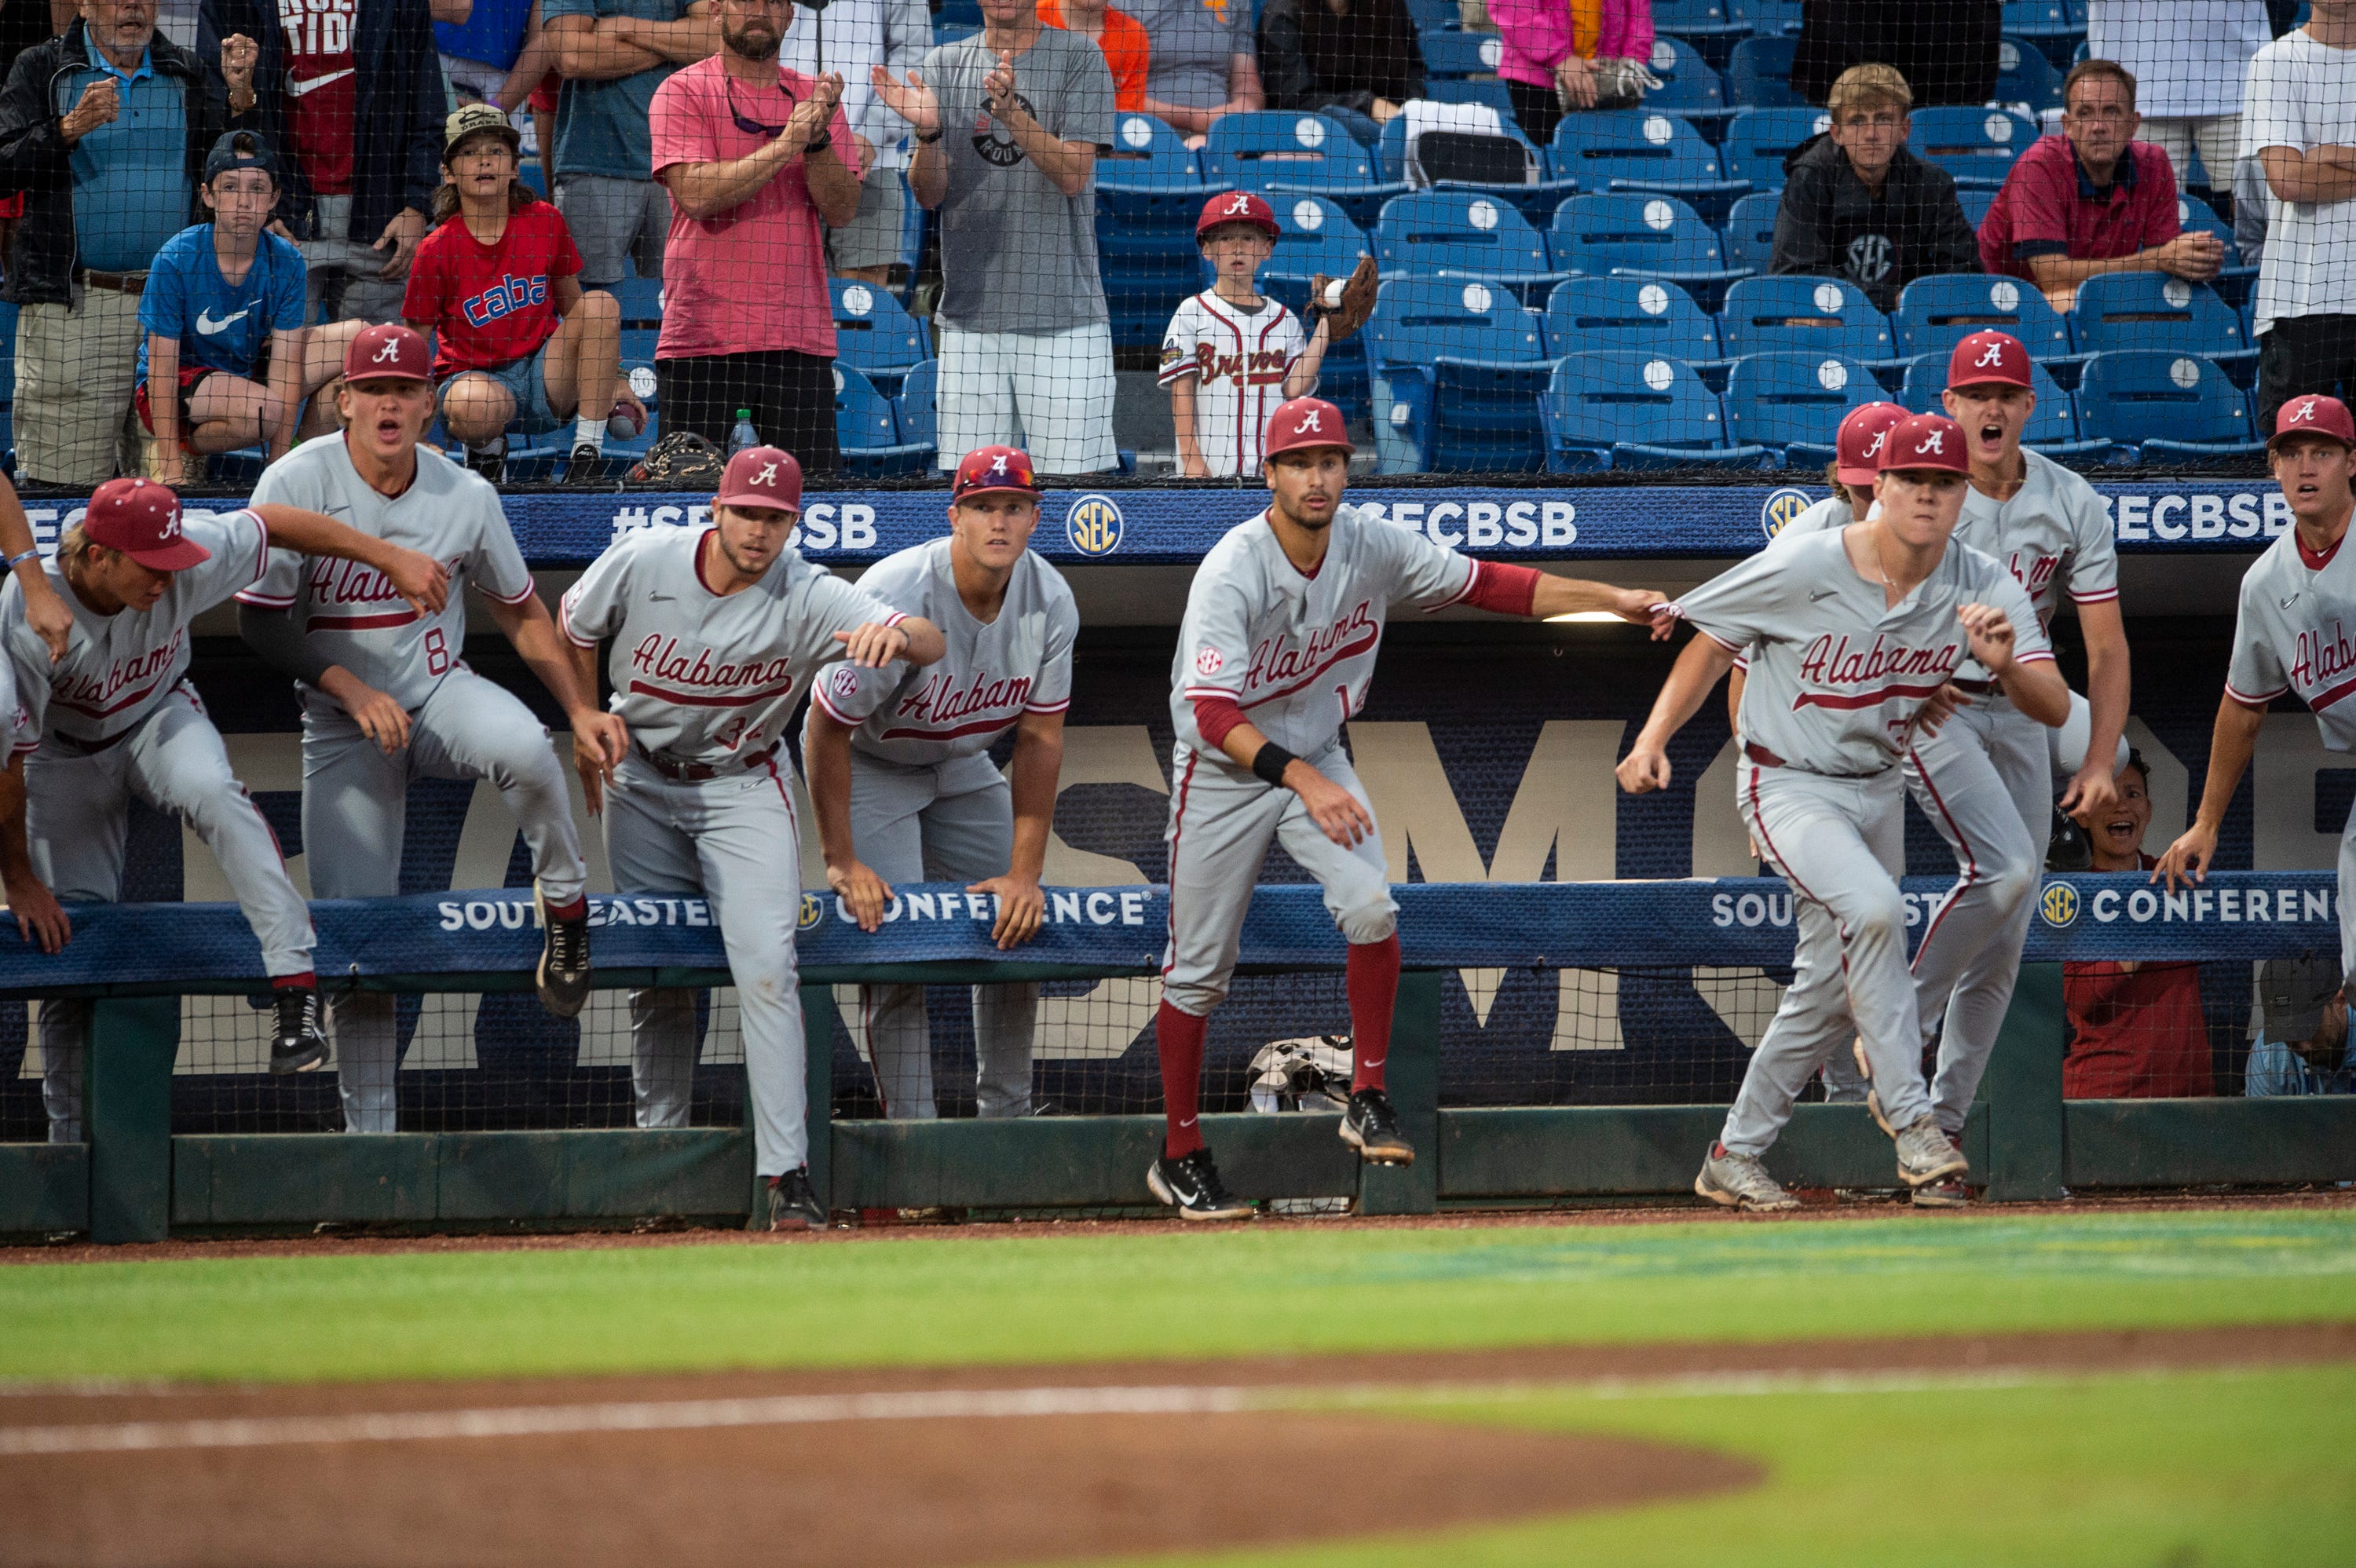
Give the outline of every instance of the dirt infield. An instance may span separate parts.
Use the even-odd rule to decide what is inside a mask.
[[[1315,1403],[1391,1405],[1576,1389],[1600,1395],[1815,1390],[1877,1394],[2033,1382],[2087,1373],[2356,1361],[2356,1323],[2276,1327],[1733,1345],[1708,1343],[1090,1365],[739,1373],[474,1382],[16,1392],[0,1404],[0,1563],[473,1563],[477,1562],[965,1563],[1307,1541],[1367,1531],[1371,1499],[1386,1533],[1494,1523],[1744,1488],[1763,1474],[1748,1459],[1644,1442],[1451,1424]],[[1379,1499],[1353,1481],[1371,1452],[1383,1456]]]

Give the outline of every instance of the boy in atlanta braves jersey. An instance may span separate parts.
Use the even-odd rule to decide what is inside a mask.
[[[2324,747],[2338,753],[2356,749],[2356,556],[2344,547],[2356,505],[2356,421],[2341,400],[2309,394],[2285,401],[2269,444],[2269,464],[2293,514],[2294,527],[2262,553],[2242,580],[2229,670],[2215,720],[2207,777],[2195,821],[2158,860],[2154,879],[2201,882],[2215,855],[2222,822],[2251,760],[2267,709],[2275,699],[2292,692],[2312,710]],[[2342,975],[2356,972],[2356,811],[2351,811],[2339,855]]]
[[[1337,408],[1316,399],[1298,399],[1278,408],[1266,432],[1270,507],[1226,534],[1204,558],[1191,586],[1173,667],[1173,783],[1169,842],[1170,930],[1157,1030],[1167,1122],[1164,1147],[1147,1176],[1153,1195],[1191,1220],[1242,1219],[1254,1211],[1226,1190],[1199,1127],[1200,1083],[1210,1011],[1225,997],[1248,906],[1271,839],[1322,883],[1325,904],[1348,944],[1346,972],[1354,1040],[1354,1088],[1340,1136],[1371,1163],[1406,1165],[1414,1159],[1383,1087],[1400,955],[1387,867],[1370,807],[1343,745],[1343,723],[1365,704],[1389,604],[1401,600],[1431,611],[1461,603],[1503,613],[1540,617],[1596,609],[1644,622],[1657,595],[1472,560],[1342,503],[1351,451]]]
[[[53,954],[69,940],[69,923],[55,899],[112,901],[120,895],[131,802],[136,797],[191,827],[214,854],[258,939],[276,1002],[271,1070],[281,1073],[315,1069],[327,1056],[312,967],[313,931],[306,907],[289,879],[273,831],[230,767],[224,746],[187,675],[190,621],[262,576],[273,540],[380,575],[390,602],[432,613],[448,600],[448,574],[428,556],[356,531],[312,511],[263,504],[214,517],[187,517],[168,486],[127,477],[100,486],[80,524],[66,530],[47,573],[74,616],[66,654],[57,660],[22,615],[23,588],[12,581],[0,604],[17,734],[9,770],[20,777],[22,813],[0,826],[0,870],[21,930]],[[90,1012],[87,1001],[54,999],[44,1005],[39,1023],[52,1141],[80,1141],[80,1054]]]
[[[596,643],[611,636],[612,708],[632,740],[617,766],[580,758],[592,810],[601,810],[617,891],[705,896],[719,925],[735,986],[755,1119],[756,1171],[766,1179],[768,1230],[823,1229],[828,1218],[808,1178],[804,1029],[794,950],[800,904],[798,838],[779,736],[813,677],[835,657],[874,668],[897,658],[921,667],[942,656],[940,632],[805,560],[786,542],[799,516],[802,477],[797,460],[777,447],[751,447],[729,460],[708,527],[657,527],[631,532],[606,550],[562,598],[559,615],[583,686],[593,682]],[[632,991],[634,1078],[640,1127],[684,1126],[699,1044],[692,993],[680,988]],[[809,778],[815,809],[841,816],[841,781]]]
[[[545,944],[536,975],[541,1004],[558,1017],[575,1017],[587,997],[589,973],[585,873],[562,765],[537,719],[519,699],[462,664],[466,607],[457,593],[429,615],[400,603],[380,573],[281,549],[263,580],[240,593],[241,635],[270,664],[299,681],[304,703],[304,843],[316,897],[371,899],[398,893],[409,783],[414,778],[490,779],[518,819],[530,853]],[[611,763],[626,743],[620,720],[597,709],[575,680],[573,667],[487,482],[419,443],[434,411],[426,342],[405,325],[367,327],[348,347],[338,406],[346,429],[305,443],[262,473],[254,498],[298,504],[350,518],[362,532],[419,549],[483,591],[493,619],[571,719],[575,751]],[[393,1132],[398,1040],[392,995],[349,992],[330,1003],[348,1130]]]
[[[804,761],[816,801],[848,802],[847,820],[819,817],[830,875],[863,928],[873,930],[892,897],[891,883],[940,877],[997,897],[996,943],[1007,950],[1035,935],[1045,908],[1039,882],[1055,806],[1078,614],[1063,578],[1027,545],[1038,518],[1038,489],[1027,454],[995,444],[965,454],[953,483],[949,536],[898,552],[864,573],[858,586],[901,612],[930,620],[947,637],[948,656],[924,670],[838,664],[815,688],[805,729]],[[888,1116],[928,1118],[937,1115],[923,986],[861,986],[856,1022]],[[1019,1116],[1032,1110],[1032,1055],[1038,992],[1035,983],[973,987],[980,1115]],[[987,753],[1011,728],[1015,733],[1011,782]]]
[[[1966,1162],[1933,1115],[1919,1065],[1922,1033],[1906,955],[1906,918],[1893,819],[1902,808],[1901,759],[1921,712],[1966,657],[1977,657],[2028,714],[2047,724],[2067,714],[2067,694],[2028,598],[1991,559],[1951,542],[1967,469],[1961,430],[1941,415],[1916,415],[1892,427],[1884,440],[1877,512],[1867,521],[1767,549],[1684,597],[1673,609],[1702,632],[1682,653],[1618,777],[1632,795],[1665,788],[1672,777],[1665,748],[1744,647],[1753,650],[1739,721],[1738,804],[1754,842],[1802,901],[1818,904],[1828,918],[1798,922],[1802,970],[1844,975],[1846,998],[1800,985],[1788,988],[1695,1189],[1719,1203],[1770,1211],[1796,1205],[1759,1163],[1804,1084],[1844,1032],[1826,1012],[1846,1001],[1895,1136],[1899,1175],[1910,1188],[1967,1173]],[[1969,912],[1990,895],[1960,885],[1952,901]]]
[[[1180,303],[1162,341],[1159,382],[1170,391],[1181,473],[1187,476],[1255,476],[1260,472],[1261,442],[1269,416],[1279,403],[1312,390],[1330,339],[1328,323],[1321,317],[1314,331],[1304,335],[1300,320],[1279,301],[1258,293],[1256,278],[1281,232],[1269,205],[1258,195],[1231,190],[1210,198],[1197,221],[1197,246],[1218,272],[1215,286]]]

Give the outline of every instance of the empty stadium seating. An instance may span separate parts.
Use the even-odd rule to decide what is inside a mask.
[[[1675,115],[1640,110],[1565,115],[1547,153],[1554,177],[1577,181],[1580,191],[1667,195],[1685,200],[1712,225],[1720,221],[1734,200],[1750,192],[1747,182],[1725,179],[1717,153],[1690,123]]]
[[[2073,352],[2068,321],[2052,309],[2038,288],[2016,279],[1976,274],[1945,274],[1917,279],[1901,292],[1898,308],[1891,316],[1900,355],[1909,357],[1932,353],[1945,355],[1964,337],[1985,329],[2002,330],[2020,339],[2035,359],[2052,359]]]
[[[2254,373],[2255,356],[2237,311],[2224,304],[2211,289],[2162,273],[2138,272],[2103,274],[2079,286],[2072,314],[2073,345],[2082,354],[2139,349],[2201,356],[2229,368]],[[2248,375],[2233,378],[2246,385]]]
[[[915,365],[929,357],[930,348],[924,330],[891,293],[862,283],[830,279],[839,362],[857,368],[887,391]]]
[[[1793,64],[1794,40],[1790,36],[1753,36],[1734,45],[1724,71],[1729,100],[1731,104],[1758,107],[1804,106],[1806,101],[1791,88],[1789,80]]]
[[[1754,192],[1780,192],[1787,178],[1783,161],[1799,145],[1831,127],[1827,112],[1804,105],[1796,107],[1750,108],[1739,111],[1730,120],[1720,149],[1723,165],[1729,176],[1748,180]]]
[[[1945,106],[1917,109],[1912,114],[1908,146],[1914,155],[1944,169],[1959,183],[2000,187],[2014,163],[2040,135],[2036,123],[2019,112],[1993,107]]]
[[[2077,389],[2081,431],[2086,437],[2119,443],[2136,451],[2139,461],[2247,456],[2262,453],[2247,396],[2231,383],[2218,366],[2197,356],[2132,350],[2096,354],[2088,359]]]
[[[878,477],[914,472],[930,464],[933,444],[902,440],[894,406],[857,368],[838,361],[834,368],[837,432],[845,472],[857,476]]]
[[[1372,157],[1338,122],[1317,114],[1285,112],[1260,112],[1227,115],[1215,122],[1200,155],[1205,181],[1214,187],[1240,187],[1267,192],[1280,190],[1327,196],[1344,208],[1360,226],[1372,226],[1383,201],[1406,192],[1405,185],[1379,180]]]
[[[1489,195],[1452,189],[1422,191],[1393,198],[1385,205],[1373,236],[1378,267],[1385,278],[1423,274],[1470,273],[1515,292],[1524,304],[1537,304],[1562,275],[1549,264],[1547,241],[1515,206]]]
[[[1738,357],[1730,374],[1723,401],[1730,438],[1739,443],[1762,446],[1784,454],[1789,461],[1820,463],[1830,457],[1840,420],[1852,409],[1884,396],[1871,372],[1859,361],[1836,354],[1763,352]]]
[[[1174,130],[1155,117],[1129,112],[1116,117],[1113,149],[1098,162],[1095,195],[1100,272],[1114,342],[1128,347],[1157,344],[1177,303],[1199,287],[1194,229],[1203,204],[1211,193],[1195,154]]]
[[[1566,472],[1678,466],[1704,464],[1723,467],[1755,468],[1772,460],[1765,448],[1730,446],[1720,403],[1690,366],[1676,359],[1627,353],[1580,353],[1559,359],[1550,373],[1539,411],[1549,470]]]
[[[1591,274],[1644,276],[1678,282],[1688,289],[1706,310],[1714,308],[1729,285],[1744,274],[1728,265],[1720,236],[1684,202],[1669,197],[1621,194],[1573,197],[1559,206],[1549,230],[1549,245],[1558,269]]]
[[[1794,352],[1815,357],[1844,357],[1865,362],[1890,360],[1895,354],[1889,321],[1862,292],[1843,280],[1801,275],[1746,278],[1730,288],[1719,322],[1719,344],[1730,357],[1763,352]]]
[[[1386,279],[1367,330],[1377,460],[1385,472],[1536,468],[1544,463],[1535,404],[1547,375],[1540,317],[1507,291],[1475,281],[1432,277]]]
[[[1629,352],[1653,357],[1708,361],[1719,358],[1715,324],[1682,288],[1672,283],[1627,277],[1573,276],[1554,288],[1544,315],[1547,352],[1557,357],[1579,352]]]
[[[1755,193],[1737,202],[1730,210],[1725,230],[1725,255],[1730,267],[1754,272],[1765,272],[1771,265],[1775,229],[1780,204],[1780,191]]]

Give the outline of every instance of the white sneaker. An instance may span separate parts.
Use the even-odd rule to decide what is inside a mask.
[[[1800,1207],[1799,1200],[1774,1180],[1756,1157],[1726,1150],[1723,1146],[1714,1144],[1693,1184],[1697,1194],[1719,1204],[1756,1212],[1787,1211]]]
[[[1895,1136],[1898,1172],[1908,1187],[1919,1189],[1948,1177],[1962,1178],[1968,1174],[1968,1162],[1933,1116],[1925,1115]]]

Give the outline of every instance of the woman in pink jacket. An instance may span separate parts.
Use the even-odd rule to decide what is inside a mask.
[[[1594,60],[1604,58],[1649,59],[1655,39],[1649,0],[1489,0],[1488,10],[1501,35],[1504,48],[1497,73],[1506,83],[1522,131],[1541,146],[1551,139],[1565,105],[1583,109],[1595,106]],[[1585,33],[1588,26],[1594,28],[1590,43]]]

